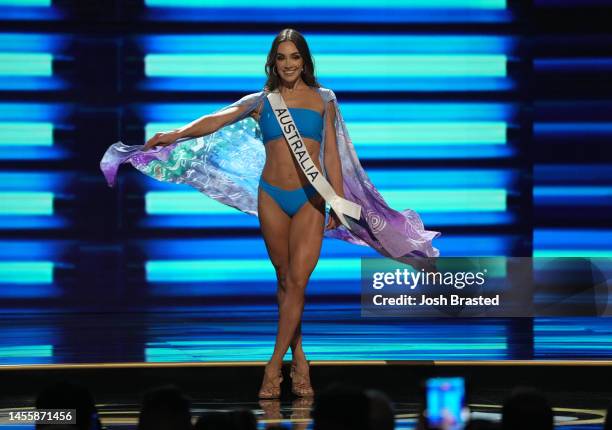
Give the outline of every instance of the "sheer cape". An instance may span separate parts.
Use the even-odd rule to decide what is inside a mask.
[[[257,202],[258,184],[265,161],[265,152],[258,123],[249,116],[267,94],[266,90],[245,96],[236,102],[221,109],[217,112],[236,106],[248,106],[240,116],[214,133],[203,137],[180,139],[170,145],[143,151],[143,145],[128,145],[118,142],[110,146],[99,163],[109,185],[114,186],[119,165],[128,162],[142,172],[160,181],[188,184],[211,198],[251,215],[257,215]],[[323,88],[316,88],[325,103],[323,124],[327,124],[330,102],[335,108],[334,131],[342,166],[344,197],[362,206],[362,215],[359,221],[346,217],[350,224],[350,230],[341,225],[335,229],[325,231],[325,236],[340,239],[354,244],[370,246],[383,255],[401,261],[406,257],[439,257],[439,250],[432,246],[432,240],[440,236],[440,232],[425,230],[421,218],[414,210],[408,209],[397,211],[388,206],[361,166],[333,91]],[[327,131],[324,126],[319,156],[320,165],[325,175],[324,151]]]

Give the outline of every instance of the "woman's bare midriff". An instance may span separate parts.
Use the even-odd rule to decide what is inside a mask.
[[[262,174],[263,179],[271,185],[287,190],[291,190],[308,185],[309,181],[305,176],[290,150],[289,146],[284,137],[280,137],[269,141],[265,144],[266,159]],[[303,137],[303,141],[307,149],[310,156],[317,168],[321,171],[319,157],[320,143],[313,139]]]
[[[283,136],[278,137],[265,143],[266,159],[262,174],[263,179],[271,185],[287,190],[291,190],[308,185],[309,181],[305,176],[291,152],[288,144]],[[321,111],[320,103],[324,101],[315,89],[309,89],[299,94],[295,94],[295,98],[285,98],[286,105],[298,105],[312,110]],[[321,168],[319,159],[320,143],[313,139],[302,136],[303,141],[313,162],[321,172]],[[259,121],[259,117],[263,104],[250,115],[257,121]]]

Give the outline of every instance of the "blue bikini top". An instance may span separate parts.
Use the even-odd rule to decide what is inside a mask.
[[[323,119],[321,114],[315,110],[304,108],[289,108],[292,117],[295,122],[302,137],[307,138],[311,138],[321,143],[322,137]],[[264,101],[264,106],[260,115],[259,122],[260,127],[263,137],[264,144],[271,140],[281,137],[283,134],[268,99],[266,97]]]

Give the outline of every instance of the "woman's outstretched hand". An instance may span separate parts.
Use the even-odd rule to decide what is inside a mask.
[[[180,137],[178,133],[174,131],[168,132],[158,132],[151,138],[147,141],[143,148],[143,151],[146,151],[156,146],[168,146],[174,142]]]

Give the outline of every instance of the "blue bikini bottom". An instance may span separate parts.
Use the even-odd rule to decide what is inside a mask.
[[[263,191],[265,191],[271,198],[275,200],[279,207],[290,217],[294,216],[298,211],[308,200],[312,195],[316,194],[315,188],[310,184],[306,186],[291,190],[286,190],[272,185],[267,182],[261,176],[259,183]]]

